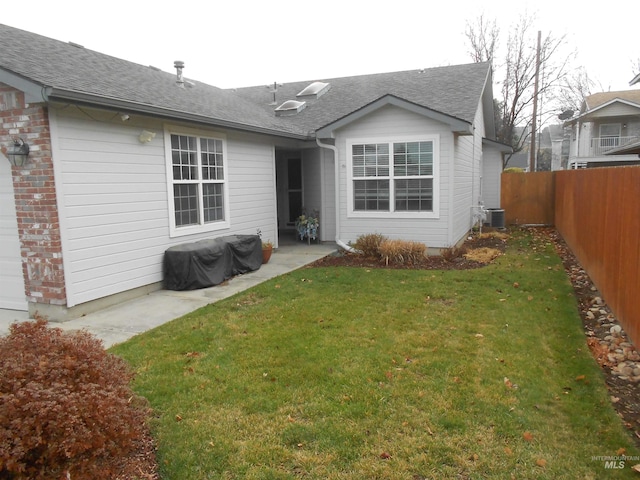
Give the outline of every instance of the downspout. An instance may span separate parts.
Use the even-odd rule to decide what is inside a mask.
[[[339,169],[339,162],[338,149],[336,146],[322,143],[319,138],[316,137],[316,142],[319,147],[331,150],[334,156],[334,173],[335,195],[335,243],[341,248],[351,253],[357,253],[359,251],[350,246],[340,239],[340,205],[339,201],[340,197],[339,192],[339,184],[340,180]]]
[[[471,160],[472,164],[472,194],[471,217],[471,225],[468,231],[472,231],[476,223],[479,223],[479,232],[482,233],[482,229],[483,223],[486,219],[486,213],[482,199],[482,165],[480,161],[478,162],[479,170],[478,174],[479,178],[479,191],[478,198],[475,197],[475,181],[476,173],[475,169],[476,163],[476,143],[477,141],[475,133],[477,128],[473,125],[472,150],[472,156]],[[482,156],[483,149],[480,150]]]
[[[581,123],[579,119],[576,124],[576,149],[574,163],[574,169],[578,169],[578,160],[580,153],[580,147],[581,137],[580,139]]]
[[[472,212],[471,219],[471,226],[469,229],[470,232],[472,230],[475,218],[474,217],[473,212],[475,212],[476,203],[475,192],[475,161],[476,163],[475,152],[476,141],[475,132],[475,125],[473,126],[472,145],[472,158],[471,156],[472,169],[471,174],[472,172],[471,185],[472,203],[471,208]]]

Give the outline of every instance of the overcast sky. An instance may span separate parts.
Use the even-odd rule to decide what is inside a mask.
[[[574,66],[584,66],[589,76],[605,90],[626,90],[633,75],[633,66],[640,58],[640,43],[638,39],[638,0],[619,0],[610,4],[547,0],[533,2],[459,0],[455,1],[395,0],[387,2],[343,0],[286,0],[272,1],[240,0],[151,2],[132,0],[95,3],[71,0],[32,0],[4,12],[2,23],[63,41],[71,41],[102,53],[172,72],[175,59],[185,61],[184,77],[224,88],[324,79],[336,77],[414,69],[471,62],[469,48],[464,33],[467,22],[473,22],[481,14],[497,20],[504,43],[510,28],[522,13],[536,17],[535,30],[558,37],[566,35],[566,55],[572,50],[579,52]]]

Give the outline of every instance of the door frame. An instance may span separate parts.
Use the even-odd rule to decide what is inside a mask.
[[[293,191],[289,187],[290,161],[297,161],[299,165],[300,177],[300,187],[293,190],[300,193],[300,209],[304,208],[304,164],[301,150],[287,150],[283,149],[276,151],[276,180],[277,200],[278,230],[295,230],[295,218],[291,219],[290,202],[290,193]]]

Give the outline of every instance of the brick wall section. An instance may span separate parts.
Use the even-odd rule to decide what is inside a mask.
[[[59,218],[58,214],[51,147],[51,141],[47,107],[43,104],[25,104],[24,95],[20,92],[0,83],[0,145],[6,146],[11,144],[13,136],[22,138],[31,146],[28,161],[21,167],[12,166],[12,171],[18,228],[20,239],[23,273],[25,280],[25,292],[29,302],[52,305],[66,305],[66,297]]]

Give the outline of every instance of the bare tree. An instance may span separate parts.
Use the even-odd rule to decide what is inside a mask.
[[[571,118],[580,111],[583,100],[593,92],[598,86],[594,81],[590,79],[584,67],[580,67],[572,73],[568,74],[563,80],[557,96],[557,100],[560,108],[560,112],[558,116],[560,120],[566,120]],[[599,90],[603,90],[600,85]]]
[[[491,61],[500,90],[499,98],[496,102],[498,109],[496,116],[496,135],[498,141],[512,146],[515,153],[522,151],[528,145],[531,128],[533,99],[536,94],[535,87],[537,32],[534,28],[534,18],[523,14],[509,32],[501,65],[496,63],[499,33],[495,22],[487,22],[482,16],[474,25],[468,24],[465,33],[470,44],[474,61]],[[557,111],[556,98],[556,91],[567,75],[570,56],[558,54],[565,43],[565,37],[556,38],[549,34],[541,40],[540,61],[540,81],[537,93],[539,103],[544,98],[545,109],[539,107],[540,128],[551,116],[550,111]],[[511,156],[505,158],[503,167],[506,167]]]
[[[635,85],[639,83],[640,83],[640,58],[638,58],[635,63],[633,61],[632,63],[632,67],[633,77],[630,82],[630,85]]]
[[[476,20],[476,23],[473,25],[467,22],[465,34],[470,45],[470,54],[474,63],[488,62],[493,63],[499,38],[499,31],[495,19],[492,21],[487,21],[482,13]]]

